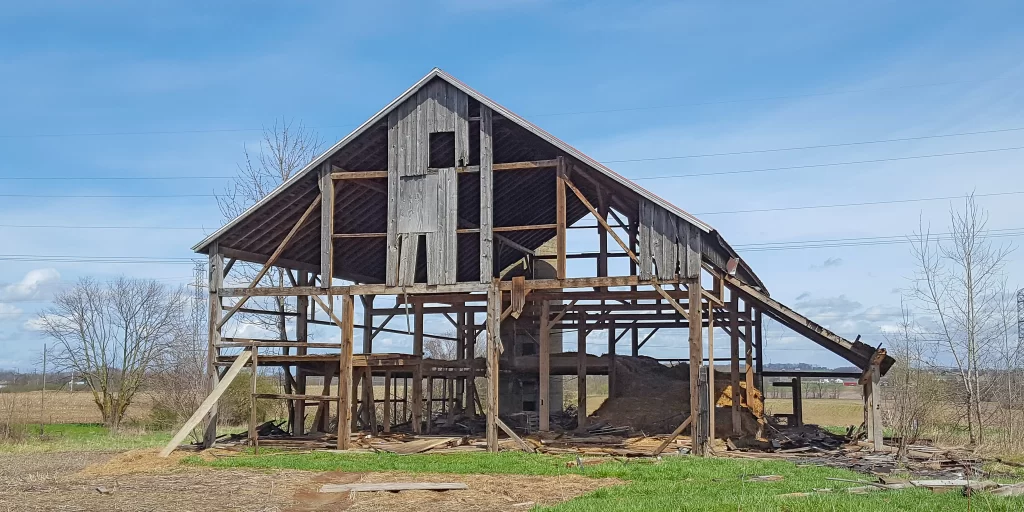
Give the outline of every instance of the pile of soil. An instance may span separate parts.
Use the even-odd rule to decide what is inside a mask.
[[[627,425],[646,434],[671,433],[690,413],[689,386],[689,366],[685,364],[668,367],[649,357],[616,356],[616,374],[618,393],[617,397],[610,397],[590,416],[596,420],[617,426]],[[720,438],[733,436],[731,405],[732,388],[730,374],[716,370],[715,377],[716,407],[715,412],[715,435]],[[754,389],[752,404],[745,403],[745,383],[741,381],[741,435],[755,435],[761,427],[764,407],[762,393]]]

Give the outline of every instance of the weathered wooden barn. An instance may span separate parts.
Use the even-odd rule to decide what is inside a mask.
[[[211,396],[192,419],[214,418],[219,394],[245,365],[282,367],[286,378],[284,393],[255,396],[288,401],[293,435],[305,435],[307,413],[316,410],[311,429],[325,431],[337,407],[337,448],[347,449],[353,428],[388,430],[400,424],[417,433],[434,427],[433,416],[460,414],[485,417],[487,446],[496,451],[500,429],[515,437],[500,416],[506,412],[535,412],[538,430],[551,430],[552,395],[552,375],[578,376],[578,411],[586,411],[586,375],[608,375],[610,396],[622,387],[616,357],[636,357],[655,332],[685,330],[688,343],[679,343],[677,360],[688,366],[689,391],[678,397],[680,429],[692,424],[693,451],[702,454],[716,423],[714,404],[722,402],[712,366],[716,331],[730,347],[725,393],[734,422],[770,373],[763,371],[762,319],[767,316],[859,367],[865,391],[865,421],[872,438],[881,443],[878,380],[893,362],[881,348],[842,338],[771,298],[765,284],[714,228],[627,179],[437,68],[247,211],[193,247],[209,257],[209,367]],[[238,313],[295,316],[295,340],[236,339],[222,336],[222,328]],[[412,337],[412,354],[377,353],[372,342],[379,332],[406,333]],[[297,312],[255,310],[248,299],[257,296],[296,296]],[[263,266],[247,287],[225,287],[225,278],[237,261]],[[454,350],[450,359],[424,358],[424,336],[451,340]],[[340,344],[309,341],[310,324],[332,324],[341,329]],[[449,321],[456,335],[448,337],[424,332],[424,318],[432,316]],[[586,337],[596,331],[607,332],[607,348],[601,357],[587,353]],[[286,269],[291,286],[267,287],[262,278],[273,267]],[[567,247],[567,232],[596,239],[596,251]],[[372,379],[383,380],[384,396],[375,395]],[[363,305],[362,318],[354,318],[357,297]],[[586,427],[587,414],[578,414],[577,428]],[[486,347],[486,357],[476,357],[478,343]],[[473,382],[485,378],[482,394]],[[207,443],[213,443],[214,428],[208,428]],[[307,384],[317,377],[317,390]]]

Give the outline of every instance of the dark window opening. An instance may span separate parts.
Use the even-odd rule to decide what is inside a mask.
[[[533,355],[537,354],[537,345],[533,343],[528,342],[521,345],[521,355],[526,356]]]
[[[537,406],[536,401],[524,401],[523,404],[523,411],[532,412],[536,412],[537,410]]]
[[[429,134],[429,152],[428,167],[433,168],[450,168],[456,166],[455,157],[455,133],[453,132],[438,132]]]

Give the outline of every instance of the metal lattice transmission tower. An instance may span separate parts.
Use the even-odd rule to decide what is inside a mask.
[[[1018,316],[1017,320],[1018,334],[1018,339],[1020,342],[1024,342],[1024,288],[1017,291],[1017,312]]]
[[[206,263],[197,259],[194,262],[194,280],[192,285],[193,289],[191,320],[192,334],[195,340],[205,339],[207,335],[206,327],[207,323],[206,318],[208,294],[206,291],[208,275],[206,271]]]

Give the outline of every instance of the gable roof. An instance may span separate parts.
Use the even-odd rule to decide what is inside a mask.
[[[462,82],[439,68],[435,68],[366,121],[317,157],[248,209],[194,246],[193,251],[204,253],[209,245],[249,217],[256,211],[282,194],[294,184],[317,172],[320,165],[373,127],[386,120],[388,113],[407,100],[430,81],[436,78],[443,80],[463,91],[471,98],[490,108],[499,115],[512,122],[585,165],[595,170],[614,182],[679,217],[705,233],[711,234],[728,256],[739,259],[737,254],[711,226],[668,201],[647,190],[619,174],[572,146],[547,132]],[[764,285],[749,267],[740,258],[740,270],[759,288],[764,289]]]

